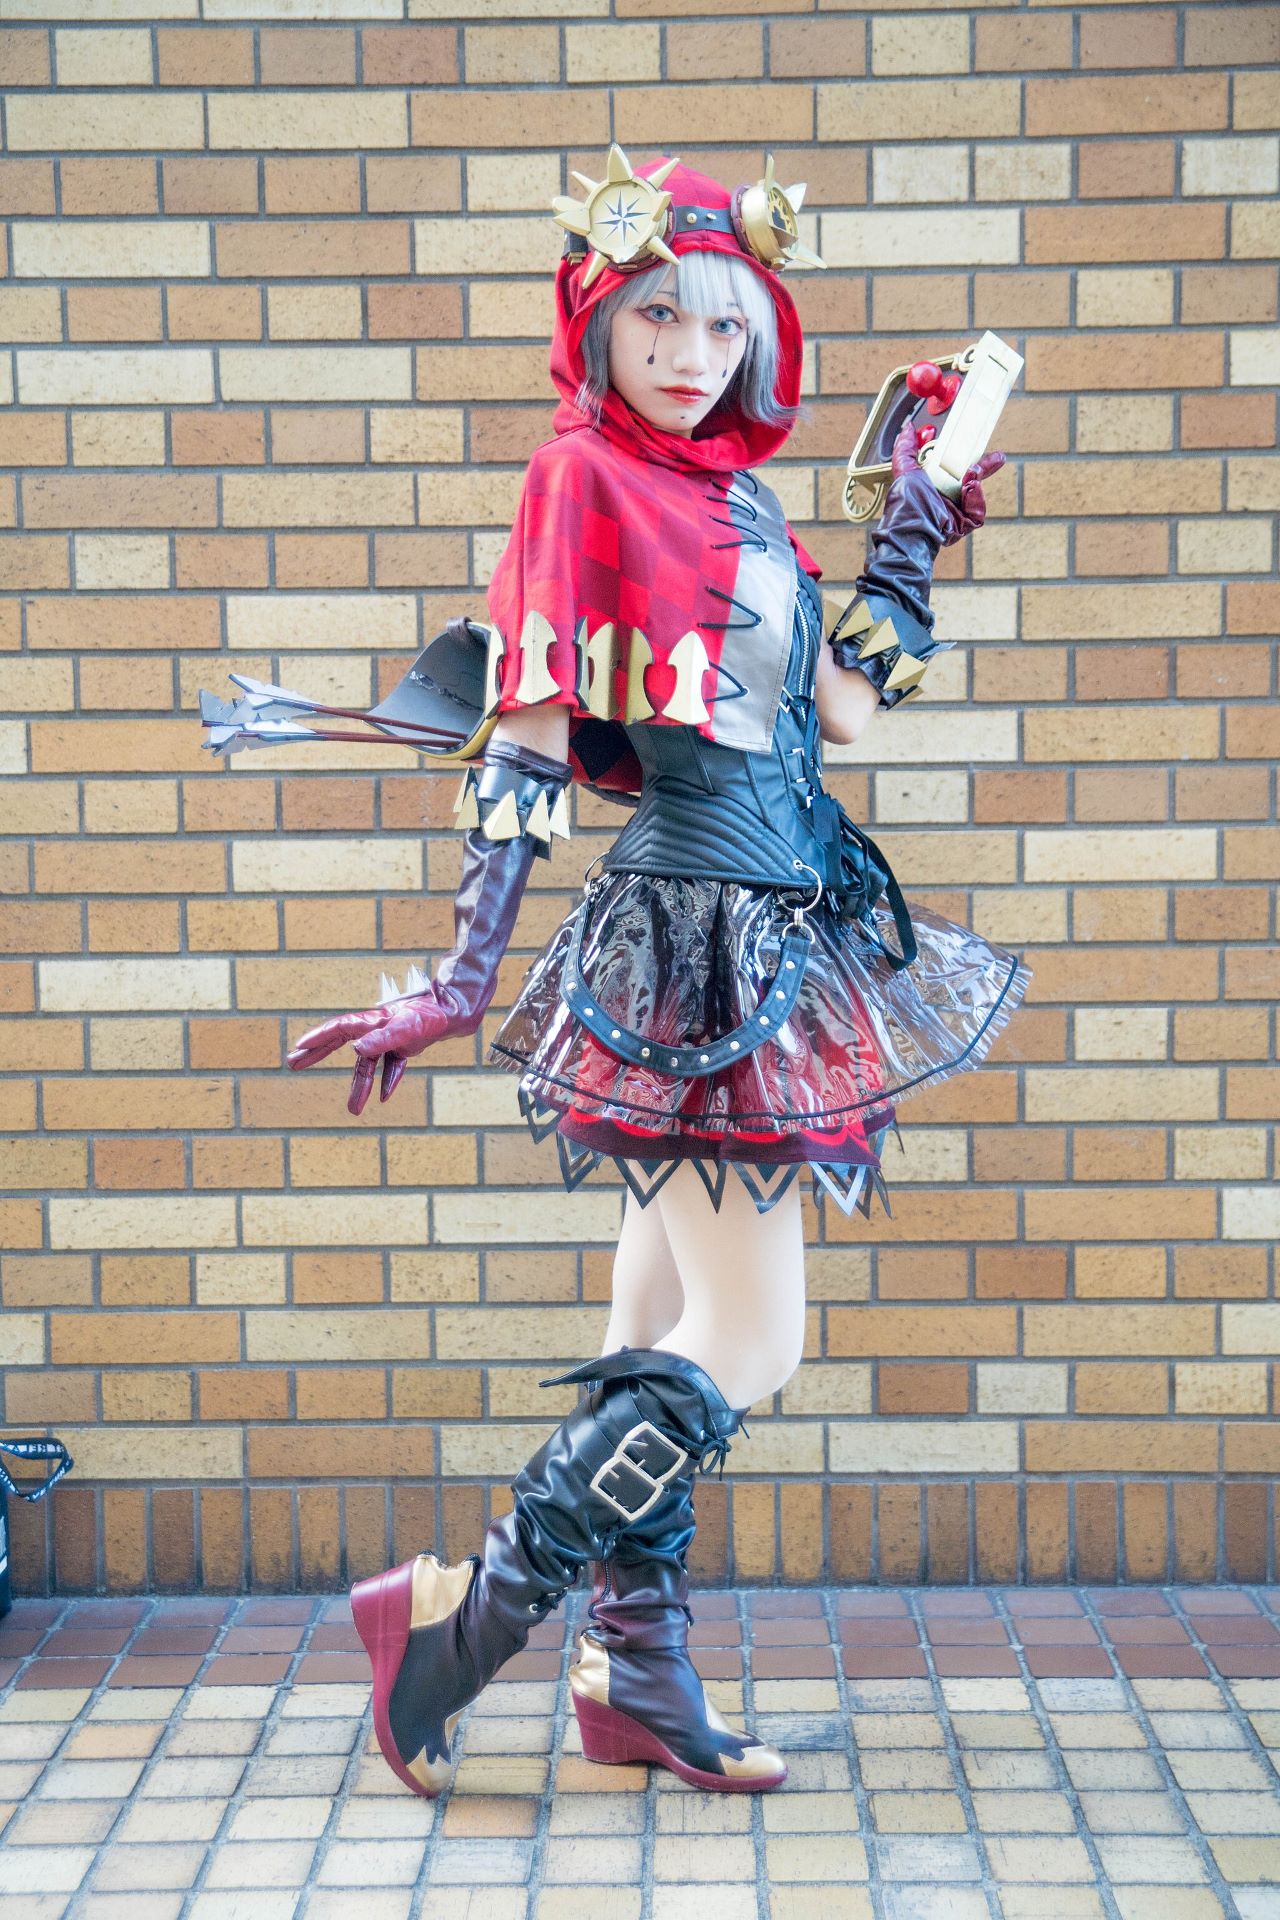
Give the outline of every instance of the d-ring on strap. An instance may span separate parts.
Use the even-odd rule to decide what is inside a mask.
[[[780,943],[778,968],[765,984],[758,1009],[732,1031],[699,1045],[668,1045],[618,1023],[598,1006],[582,976],[580,963],[589,902],[584,900],[565,955],[560,984],[561,995],[577,1018],[608,1051],[634,1065],[649,1064],[686,1077],[705,1077],[745,1057],[776,1034],[795,1006],[814,936],[798,917],[789,926]]]

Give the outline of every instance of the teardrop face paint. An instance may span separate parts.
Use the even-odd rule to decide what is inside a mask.
[[[733,305],[722,314],[706,317],[683,310],[665,285],[644,307],[620,309],[612,319],[608,359],[609,381],[629,406],[652,424],[667,431],[688,436],[718,401],[745,354],[748,336],[746,317]]]

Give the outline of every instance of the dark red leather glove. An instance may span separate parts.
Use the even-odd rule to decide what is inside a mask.
[[[358,1056],[347,1101],[348,1110],[357,1116],[365,1107],[381,1060],[380,1101],[386,1102],[403,1076],[407,1060],[444,1036],[475,1033],[496,990],[498,967],[510,940],[538,842],[529,832],[493,841],[478,827],[465,834],[462,876],[455,904],[455,942],[425,989],[382,1005],[336,1016],[303,1034],[286,1057],[289,1067],[300,1071],[320,1063],[350,1041]],[[571,774],[569,765],[506,742],[488,748],[485,764],[508,768],[515,776],[532,775],[548,792],[561,790]]]
[[[880,519],[872,534],[871,552],[856,585],[863,594],[889,594],[928,631],[934,621],[929,602],[934,560],[941,548],[959,540],[982,524],[987,510],[981,481],[1004,465],[1004,454],[990,451],[965,472],[960,503],[953,502],[940,490],[916,458],[921,442],[920,430],[909,420],[895,439],[891,461],[892,473]]]
[[[990,450],[968,467],[962,478],[960,501],[954,502],[937,488],[924,468],[920,467],[917,456],[922,444],[920,429],[909,419],[895,439],[891,460],[893,480],[907,482],[912,491],[918,491],[916,476],[923,478],[951,511],[951,525],[941,543],[949,546],[979,528],[985,521],[986,505],[982,482],[1003,467],[1006,458],[1003,452]],[[889,499],[887,495],[881,525],[889,511]]]

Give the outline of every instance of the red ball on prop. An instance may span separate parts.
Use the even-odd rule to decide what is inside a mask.
[[[918,398],[928,397],[936,391],[943,378],[941,370],[936,364],[928,361],[921,361],[913,365],[907,372],[906,383],[909,391]]]

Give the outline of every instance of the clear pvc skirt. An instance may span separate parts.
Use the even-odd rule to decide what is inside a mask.
[[[822,904],[807,917],[814,939],[799,996],[786,1022],[749,1056],[705,1077],[686,1077],[623,1061],[592,1036],[561,998],[559,984],[571,931],[585,911],[582,972],[594,1000],[611,1020],[664,1045],[704,1044],[749,1018],[778,962],[779,943],[801,895],[733,882],[612,872],[595,880],[531,966],[516,1001],[493,1040],[490,1059],[521,1076],[522,1104],[536,1132],[540,1116],[595,1163],[605,1155],[670,1168],[680,1159],[793,1168],[800,1163],[848,1170],[840,1185],[863,1189],[855,1170],[879,1171],[879,1144],[900,1102],[913,1091],[979,1065],[1025,991],[1029,975],[1017,957],[922,906],[910,906],[919,955],[909,967],[894,970],[875,941],[892,950],[897,936],[887,906],[873,914],[872,933]]]

